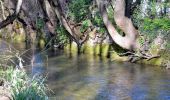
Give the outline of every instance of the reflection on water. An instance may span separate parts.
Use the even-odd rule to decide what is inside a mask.
[[[137,64],[112,62],[106,59],[102,59],[98,57],[91,57],[86,55],[74,56],[70,57],[70,55],[63,54],[61,51],[47,51],[43,53],[37,53],[34,47],[31,51],[31,49],[25,54],[24,59],[30,66],[26,66],[26,68],[30,74],[34,75],[38,73],[44,73],[48,75],[47,81],[48,87],[54,91],[50,95],[52,100],[170,100],[170,71],[159,67],[146,65],[146,66]],[[27,47],[19,45],[22,47],[17,47],[23,49]],[[1,49],[5,45],[0,44]],[[46,58],[48,54],[48,59]]]
[[[55,57],[50,57],[48,63],[48,67],[45,69],[48,73],[48,83],[49,87],[53,90],[54,94],[53,94],[51,99],[56,100],[170,100],[170,78],[169,76],[170,72],[159,67],[148,66],[126,63],[121,63],[111,62],[108,60],[102,60],[96,57],[91,57],[83,55],[76,57],[69,58],[67,55],[59,55]]]

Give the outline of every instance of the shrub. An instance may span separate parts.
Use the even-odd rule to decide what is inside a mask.
[[[58,26],[56,29],[57,34],[56,39],[56,41],[60,44],[65,44],[69,42],[69,39],[67,35],[65,34],[67,33],[66,29],[62,26]]]
[[[89,12],[89,7],[92,1],[90,0],[72,0],[70,4],[69,3],[69,8],[70,12],[69,10],[69,15],[74,21],[79,22],[83,21],[84,20],[88,17],[90,10]]]
[[[147,12],[142,12],[142,7],[140,6],[137,7],[134,11],[132,18],[134,23],[137,28],[138,26],[138,28],[140,32],[141,33],[146,36],[151,40],[155,39],[156,37],[159,33],[163,34],[165,37],[168,33],[169,35],[170,25],[170,18],[169,20],[168,16],[164,15],[160,15],[157,11],[156,9],[158,5],[157,4],[155,1],[151,1],[153,2],[150,2],[146,11]],[[166,7],[168,3],[163,3],[162,3],[158,6],[165,6],[165,4],[166,4]]]

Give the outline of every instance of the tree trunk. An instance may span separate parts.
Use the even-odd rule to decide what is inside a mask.
[[[101,1],[103,0],[97,0],[97,3],[103,19],[103,21],[110,35],[116,44],[117,44],[121,47],[128,50],[134,50],[138,48],[138,45],[136,40],[137,40],[138,33],[136,29],[135,29],[131,20],[132,19],[127,18],[125,15],[125,1],[123,0],[117,0],[115,1],[114,18],[116,23],[119,27],[125,34],[125,36],[121,36],[116,30],[114,26],[112,25],[111,21],[109,21],[106,9],[106,5]]]
[[[54,7],[53,5],[54,12],[56,13],[56,14],[60,22],[65,28],[68,32],[68,36],[72,39],[79,45],[79,43],[77,37],[72,30],[68,22],[64,16],[63,12],[62,14],[62,9],[60,8],[61,4],[60,6],[59,2],[53,0]],[[51,3],[51,5],[52,5],[52,4]]]
[[[68,32],[68,36],[79,46],[77,47],[81,47],[81,45],[85,42],[87,38],[87,34],[83,34],[86,35],[82,38],[80,38],[83,33],[82,33],[78,30],[81,30],[75,27],[76,26],[77,26],[73,21],[73,24],[71,23],[72,21],[69,20],[69,22],[66,15],[67,15],[67,11],[68,7],[67,6],[69,5],[66,5],[66,0],[59,0],[57,1],[53,0],[53,4],[55,5],[54,8],[54,10],[57,16],[60,21],[60,22],[65,28]]]

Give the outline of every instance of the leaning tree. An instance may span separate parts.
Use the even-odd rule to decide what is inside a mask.
[[[88,29],[82,32],[81,33],[79,26],[82,26],[82,23],[79,23],[73,20],[67,16],[69,9],[68,5],[72,0],[17,0],[17,4],[15,0],[9,0],[9,2],[12,2],[14,6],[16,4],[15,8],[14,9],[14,13],[9,15],[4,21],[0,22],[0,29],[10,24],[16,19],[22,23],[25,28],[31,31],[31,33],[35,33],[38,31],[46,31],[44,32],[53,35],[57,34],[55,31],[57,25],[63,25],[64,27],[67,31],[66,33],[72,41],[76,42],[76,45],[77,43],[79,50],[81,46],[87,39],[89,34],[89,32],[93,30],[86,28]],[[124,55],[130,55],[132,59],[133,58],[144,59],[151,59],[159,56],[157,56],[149,55],[141,49],[139,44],[137,40],[139,33],[137,29],[134,26],[130,16],[132,12],[133,7],[136,7],[136,4],[140,4],[140,0],[136,0],[135,4],[132,0],[95,0],[98,7],[97,8],[100,12],[104,24],[109,34],[115,43],[122,48],[128,50]],[[108,5],[112,6],[113,12],[113,17],[116,24],[119,28],[123,31],[124,35],[119,34],[116,27],[113,25],[112,21],[109,20],[108,13],[107,11]],[[42,19],[44,23],[43,29],[40,29],[36,27],[37,21],[38,19]],[[19,14],[20,11],[23,14]],[[88,20],[88,15],[87,17],[85,16]],[[91,13],[93,12],[88,12]],[[137,60],[132,60],[135,61]]]
[[[138,30],[134,27],[133,23],[130,17],[131,9],[131,4],[126,3],[130,1],[131,0],[113,0],[109,1],[105,0],[106,1],[100,0],[96,0],[96,2],[98,6],[99,10],[101,14],[101,16],[106,27],[111,37],[116,44],[124,49],[128,50],[129,51],[120,55],[129,55],[130,57],[130,61],[134,62],[140,59],[147,59],[149,60],[153,58],[160,57],[157,55],[152,56],[154,55],[149,55],[141,49],[140,45],[137,40],[139,35],[139,34]],[[115,27],[109,19],[107,11],[107,9],[108,2],[112,7],[114,11],[114,20],[116,24],[124,33],[124,35],[122,35],[117,31]],[[141,3],[137,0],[136,3],[140,3],[139,4]]]

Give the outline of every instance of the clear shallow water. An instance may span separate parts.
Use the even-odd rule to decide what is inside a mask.
[[[124,63],[112,62],[106,59],[103,60],[97,57],[92,57],[85,55],[75,56],[71,57],[68,55],[60,53],[55,55],[49,55],[48,64],[49,65],[44,68],[44,72],[47,73],[48,79],[47,83],[49,86],[49,88],[53,90],[51,97],[52,100],[170,100],[170,71],[159,67],[154,66],[133,64],[125,62]]]
[[[163,68],[147,65],[143,65],[127,63],[125,62],[121,63],[110,61],[107,59],[102,59],[98,57],[93,57],[86,55],[75,56],[71,56],[67,54],[65,54],[61,51],[48,51],[40,53],[34,49],[30,49],[23,57],[27,63],[25,63],[27,71],[31,75],[39,74],[43,74],[47,76],[47,83],[49,87],[53,92],[49,94],[51,100],[170,100],[170,70],[166,70]],[[23,51],[28,48],[24,45],[16,45],[15,47],[20,50]],[[1,42],[0,46],[2,49],[5,45]]]

